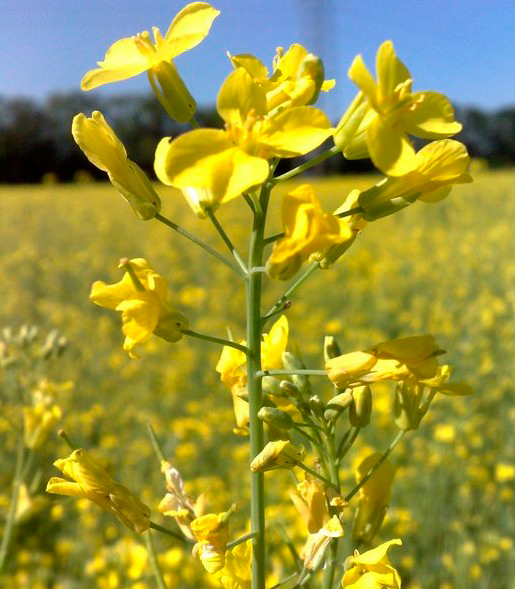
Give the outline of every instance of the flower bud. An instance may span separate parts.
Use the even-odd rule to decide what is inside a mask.
[[[361,92],[359,92],[339,122],[334,137],[335,144],[342,152],[346,159],[362,159],[368,157],[368,149],[366,139],[366,125],[363,125],[365,117],[370,110],[367,100]]]
[[[323,417],[325,407],[324,404],[318,395],[313,395],[309,400],[308,404],[313,414],[319,417]]]
[[[301,393],[297,386],[290,381],[286,380],[282,380],[280,383],[279,388],[283,395],[289,397],[293,399],[301,399]]]
[[[250,467],[252,472],[263,472],[271,470],[284,468],[290,470],[303,460],[305,452],[303,448],[298,448],[289,441],[285,440],[276,440],[278,441],[269,442],[265,447],[253,460]]]
[[[281,381],[275,377],[271,376],[264,376],[262,379],[262,388],[264,392],[270,395],[279,396],[284,396],[284,394],[280,387]]]
[[[325,411],[324,416],[327,421],[332,421],[336,420],[343,411],[353,403],[353,398],[352,391],[348,390],[343,392],[330,399],[328,403]]]
[[[282,362],[286,370],[304,369],[306,368],[302,360],[292,353],[290,352],[283,352],[282,357]],[[311,393],[311,387],[308,376],[297,374],[290,376],[293,383],[303,394],[308,395]]]
[[[276,408],[270,407],[262,407],[258,413],[258,417],[264,422],[280,430],[286,430],[292,428],[294,424],[292,417],[286,412]]]
[[[180,76],[173,62],[161,61],[149,71],[149,79],[156,96],[171,118],[179,122],[187,122],[191,120],[196,110],[196,103]],[[157,87],[156,80],[159,85]]]
[[[372,407],[372,396],[370,386],[364,385],[353,389],[352,393],[353,399],[349,407],[349,416],[350,424],[354,427],[364,427],[369,424]]]
[[[320,58],[312,54],[308,54],[303,60],[299,72],[299,77],[301,78],[306,76],[312,79],[315,85],[312,97],[306,104],[310,105],[314,104],[317,100],[323,85],[325,72],[323,62]]]
[[[395,419],[395,423],[400,430],[405,431],[418,429],[423,416],[427,410],[422,411],[420,405],[422,399],[423,387],[418,384],[411,385],[405,382],[402,382],[397,385],[395,392],[394,411]]]
[[[324,341],[324,359],[326,363],[331,359],[341,355],[340,347],[336,339],[332,336],[325,336]]]

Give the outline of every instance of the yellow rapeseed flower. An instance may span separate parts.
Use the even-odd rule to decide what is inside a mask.
[[[353,556],[347,558],[345,565],[347,569],[342,580],[342,587],[352,589],[401,589],[401,580],[399,575],[395,568],[391,565],[387,555],[388,550],[394,545],[402,545],[401,539],[394,539],[384,543],[377,547],[361,554],[356,550]]]
[[[472,182],[472,178],[468,172],[470,160],[466,147],[461,143],[454,140],[446,139],[429,143],[415,154],[413,168],[406,173],[397,177],[387,177],[374,186],[360,193],[357,199],[357,204],[365,210],[361,213],[364,220],[371,221],[389,215],[401,209],[418,200],[427,203],[437,202],[445,198],[451,191],[453,185]]]
[[[437,356],[443,352],[437,344],[433,336],[428,335],[399,338],[379,343],[369,351],[359,351],[346,354],[330,359],[326,364],[329,379],[339,388],[354,386],[386,380],[419,380],[432,378],[437,374],[438,366]]]
[[[207,514],[193,520],[190,525],[190,529],[197,541],[193,549],[193,555],[200,559],[205,569],[211,574],[218,572],[224,567],[226,546],[229,539],[229,529],[227,521],[227,514],[225,512],[217,514]]]
[[[463,126],[454,120],[454,111],[450,102],[444,95],[433,92],[412,92],[412,79],[409,71],[396,55],[391,41],[385,41],[378,49],[376,61],[377,83],[366,67],[360,54],[355,58],[349,70],[349,77],[357,84],[361,91],[351,108],[355,111],[359,102],[366,101],[368,109],[363,111],[364,115],[352,141],[343,147],[345,156],[350,158],[370,156],[375,166],[384,173],[393,176],[403,175],[416,167],[415,152],[407,135],[412,135],[426,139],[439,139],[451,136],[459,132]],[[344,123],[348,123],[348,117],[344,115],[334,139],[339,142],[338,132],[344,133]]]
[[[346,220],[337,218],[334,214],[324,212],[310,185],[304,184],[289,192],[283,197],[282,210],[282,220],[285,236],[276,242],[266,265],[268,275],[272,277],[285,280],[292,277],[298,270],[303,262],[307,260],[312,254],[318,253],[322,254],[332,246],[350,240],[354,235]]]
[[[103,61],[98,62],[99,68],[87,72],[81,82],[81,89],[90,90],[105,84],[127,79],[146,71],[159,99],[173,118],[182,122],[190,120],[195,110],[195,102],[180,77],[172,60],[179,55],[195,47],[207,36],[213,21],[220,12],[204,2],[194,2],[185,6],[174,18],[164,38],[157,27],[153,27],[154,43],[147,31],[115,42],[108,50]],[[161,85],[162,93],[157,90],[156,81]]]
[[[206,208],[215,208],[262,184],[270,174],[268,160],[274,157],[288,158],[303,155],[318,147],[333,131],[325,114],[316,108],[308,106],[295,106],[267,116],[266,90],[240,66],[227,77],[218,95],[217,110],[225,122],[225,130],[207,129],[197,129],[184,134],[172,141],[169,137],[163,138],[157,147],[155,159],[155,170],[158,177],[163,183],[184,190],[186,198],[193,193],[194,197],[190,202],[195,213],[204,217]]]
[[[81,113],[75,116],[72,123],[72,134],[76,142],[92,164],[106,172],[112,184],[126,200],[138,217],[145,220],[153,218],[160,211],[161,205],[160,199],[146,175],[137,164],[128,159],[125,148],[105,119],[100,111],[94,111],[90,119]]]
[[[302,462],[305,453],[303,448],[298,448],[288,440],[275,440],[277,441],[268,442],[264,448],[253,460],[250,466],[252,472],[262,472],[277,469],[292,469],[300,462]]]
[[[112,513],[123,523],[136,532],[142,532],[148,529],[150,525],[150,508],[142,502],[125,487],[113,480],[101,466],[85,451],[80,448],[72,452],[68,458],[55,461],[54,465],[73,481],[52,476],[47,485],[46,492],[77,497],[82,497],[94,502],[103,509]]]
[[[320,91],[326,92],[333,88],[335,84],[334,80],[324,80],[324,68],[322,60],[310,53],[302,45],[295,43],[285,53],[283,48],[279,47],[273,60],[273,72],[270,77],[267,67],[256,57],[249,54],[245,54],[230,56],[231,60],[235,66],[244,68],[266,91],[267,109],[269,113],[277,108],[282,109],[297,106],[315,104]]]
[[[188,320],[183,314],[171,307],[167,301],[168,286],[164,278],[157,274],[147,261],[141,257],[130,260],[125,260],[119,264],[127,269],[120,282],[113,284],[107,284],[101,281],[96,281],[92,286],[90,297],[91,301],[100,306],[118,311],[122,313],[123,332],[125,336],[124,348],[131,357],[135,357],[133,349],[137,344],[145,342],[154,334],[170,342],[178,342],[182,337],[182,329],[188,329]]]
[[[251,585],[251,571],[252,545],[250,540],[238,545],[225,553],[225,563],[223,569],[220,570],[218,577],[223,589],[250,589]]]

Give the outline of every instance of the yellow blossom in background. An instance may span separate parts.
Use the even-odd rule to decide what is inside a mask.
[[[204,2],[194,2],[185,6],[174,18],[164,38],[157,27],[153,27],[154,43],[147,31],[115,42],[108,50],[103,61],[97,63],[101,67],[87,72],[81,82],[81,89],[90,90],[105,84],[127,79],[146,71],[158,97],[172,118],[182,122],[190,120],[196,108],[195,102],[178,73],[172,60],[179,55],[197,46],[208,34],[213,21],[220,12]],[[157,91],[156,82],[161,85],[161,92]]]
[[[394,545],[402,545],[401,539],[394,539],[384,543],[377,547],[361,554],[356,550],[353,555],[346,560],[346,570],[341,583],[344,588],[357,589],[401,589],[401,580],[399,574],[391,564],[387,555],[388,550]]]
[[[39,398],[31,407],[23,407],[23,421],[24,425],[23,429],[24,433],[25,447],[32,449],[37,449],[46,441],[49,435],[55,428],[55,426],[62,417],[62,412],[59,406],[53,403],[47,398]]]
[[[90,300],[100,306],[118,311],[122,313],[123,332],[125,336],[124,348],[131,357],[135,357],[133,349],[137,344],[145,342],[154,334],[170,342],[178,342],[182,337],[182,329],[188,329],[188,320],[182,313],[174,309],[167,301],[168,287],[164,278],[157,274],[147,261],[141,257],[122,262],[121,266],[128,268],[120,282],[113,284],[107,284],[101,281],[97,281],[92,285]]]
[[[305,154],[317,147],[333,133],[329,121],[323,112],[310,106],[292,107],[268,117],[265,90],[242,68],[238,68],[227,77],[218,95],[217,109],[225,123],[225,130],[207,129],[197,129],[184,134],[172,141],[169,137],[163,138],[157,147],[154,166],[158,178],[165,184],[197,194],[193,209],[199,216],[204,216],[206,208],[216,209],[219,205],[233,199],[263,183],[269,175],[268,160],[274,157],[290,158]]]
[[[55,461],[54,465],[73,481],[52,476],[47,485],[46,492],[64,495],[86,498],[95,503],[101,508],[114,514],[120,521],[133,530],[139,533],[148,529],[150,525],[150,508],[142,502],[125,487],[113,480],[101,466],[88,453],[81,449],[77,449],[72,452],[68,458]]]
[[[270,77],[267,67],[256,57],[249,54],[244,54],[229,56],[235,67],[242,67],[256,81],[263,87],[266,93],[267,109],[269,113],[275,109],[280,109],[315,104],[320,91],[326,92],[332,89],[335,84],[334,80],[324,80],[324,69],[322,60],[310,53],[302,45],[295,43],[285,52],[280,46],[273,60],[273,72]]]
[[[352,231],[346,221],[338,218],[332,214],[324,212],[310,185],[304,184],[288,193],[283,197],[282,210],[282,220],[285,236],[274,244],[273,250],[266,264],[267,273],[270,277],[285,280],[292,277],[298,270],[303,262],[307,260],[312,253],[323,252],[333,245],[351,239]]]
[[[90,119],[81,113],[75,116],[72,123],[72,134],[75,140],[90,162],[101,170],[106,172],[112,184],[125,199],[140,219],[147,220],[153,218],[160,211],[161,205],[160,199],[146,175],[137,164],[128,159],[125,148],[105,119],[100,111],[94,111]]]
[[[303,448],[298,448],[288,440],[277,440],[272,442],[268,442],[265,447],[253,460],[250,466],[252,472],[262,472],[277,469],[293,469],[297,464],[303,460],[305,453]]]
[[[386,514],[390,498],[392,485],[396,469],[386,458],[359,491],[358,496],[358,504],[354,518],[352,534],[355,541],[369,544],[380,528]],[[382,457],[382,453],[373,453],[360,460],[354,466],[355,482],[359,483],[378,461]]]
[[[419,380],[435,376],[439,367],[437,356],[443,352],[437,344],[433,336],[428,335],[422,336],[412,336],[385,341],[378,344],[369,351],[348,353],[331,359],[325,363],[329,378],[338,388],[342,388],[385,380]]]
[[[349,70],[349,77],[362,90],[357,98],[358,102],[366,100],[368,107],[355,134],[353,141],[343,147],[344,156],[350,159],[370,156],[375,166],[384,173],[393,176],[403,175],[416,167],[415,151],[407,135],[412,135],[426,139],[439,139],[451,136],[459,132],[463,126],[454,120],[454,111],[450,102],[444,95],[434,92],[412,92],[412,81],[411,74],[396,55],[391,41],[385,41],[378,49],[376,61],[377,82],[366,67],[360,54],[355,58]],[[335,136],[338,145],[338,133],[342,126],[341,122]],[[356,111],[357,105],[353,104],[352,108]],[[345,115],[343,121],[347,122]]]
[[[16,509],[15,520],[17,523],[26,522],[48,506],[49,502],[49,498],[41,495],[32,496],[29,491],[29,490],[25,484],[21,484],[20,487]]]
[[[447,139],[430,143],[415,153],[413,169],[404,174],[397,177],[387,177],[374,186],[360,193],[357,199],[357,203],[363,210],[362,216],[364,220],[371,221],[392,214],[418,200],[427,203],[437,202],[445,198],[451,191],[453,185],[472,182],[472,178],[468,172],[470,161],[466,147],[458,141]]]
[[[190,525],[190,529],[197,541],[193,549],[193,553],[202,563],[205,569],[211,574],[218,572],[224,567],[226,546],[229,540],[229,528],[227,522],[227,515],[226,512],[217,514],[206,514],[192,521]]]

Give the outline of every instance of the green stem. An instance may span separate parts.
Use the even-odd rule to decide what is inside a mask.
[[[329,479],[307,466],[303,463],[296,463],[296,467],[297,466],[309,474],[318,479],[322,481],[327,486],[333,488],[337,490],[335,483],[334,483]]]
[[[246,265],[240,256],[235,247],[216,217],[212,209],[208,208],[207,207],[206,212],[212,223],[229,250],[233,256],[243,272],[246,275],[248,271]]]
[[[343,448],[338,450],[337,459],[340,462],[350,449],[351,448],[359,433],[361,428],[360,427],[356,427],[349,440]]]
[[[255,533],[251,532],[231,542],[230,542],[226,545],[226,549],[229,550],[255,537]]]
[[[402,439],[406,432],[407,431],[400,431],[380,458],[374,465],[360,481],[351,491],[345,498],[346,501],[350,501],[354,496],[370,478],[373,474],[387,458],[401,439]]]
[[[259,370],[256,374],[257,378],[261,378],[265,376],[288,375],[302,375],[323,376],[327,376],[327,370],[323,369],[293,369],[289,370],[285,369],[273,369],[271,370]]]
[[[164,452],[155,432],[151,424],[149,422],[148,427],[149,433],[154,451],[157,457],[160,462],[166,461],[166,458]]]
[[[271,317],[276,314],[278,310],[282,308],[289,298],[319,267],[319,262],[313,262],[295,281],[285,292],[281,297],[271,308],[268,312],[263,318],[263,322],[264,322]]]
[[[262,379],[256,375],[261,369],[261,316],[262,272],[252,272],[247,275],[246,287],[247,343],[249,350],[247,357],[247,365],[249,406],[250,454],[251,461],[262,451],[264,445],[263,422],[258,418],[258,413],[262,405]],[[265,501],[263,472],[251,473],[251,529],[255,535],[252,540],[253,549],[252,554],[252,589],[265,589],[265,558],[266,554],[265,533]],[[248,267],[252,268],[262,266],[263,249],[263,239],[269,198],[272,186],[269,181],[262,186],[259,198],[260,207],[256,207],[253,219],[253,225],[250,243]],[[270,167],[270,174],[273,174],[274,162]]]
[[[243,276],[241,269],[217,251],[193,234],[167,218],[158,213],[157,213],[154,218],[188,239],[206,251],[240,276]]]
[[[341,152],[339,148],[335,146],[333,147],[314,158],[305,163],[300,165],[293,169],[281,175],[274,178],[273,181],[274,184],[280,182],[290,179],[322,162],[331,157]]]
[[[23,435],[19,436],[14,476],[12,484],[12,489],[7,517],[0,547],[0,573],[3,571],[11,542],[15,525],[15,520],[20,489],[22,482],[22,474],[24,467],[24,456],[25,452]]]
[[[249,348],[246,346],[226,339],[208,335],[191,330],[187,329],[182,329],[182,333],[191,337],[211,342],[220,344],[226,346],[232,347],[246,354],[250,353],[249,352]]]
[[[167,587],[161,570],[158,561],[150,529],[145,531],[145,537],[148,554],[150,562],[156,582],[158,589],[167,589]]]
[[[183,543],[190,543],[191,541],[187,539],[183,536],[180,534],[162,526],[152,521],[150,523],[150,528],[151,528],[162,533],[175,538],[175,539],[179,540]]]
[[[336,452],[336,458],[339,463],[340,461],[340,456],[344,447],[345,444],[351,433],[352,429],[352,427],[350,427],[347,431],[342,437],[338,446],[338,448]]]
[[[331,482],[339,495],[340,491],[340,485],[338,464],[336,458],[336,454],[334,438],[334,434],[325,425],[325,439],[328,458]],[[338,538],[333,538],[330,544],[326,558],[326,565],[323,585],[323,589],[332,589],[334,584],[338,551]]]

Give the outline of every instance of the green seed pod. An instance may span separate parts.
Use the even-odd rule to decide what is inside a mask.
[[[372,396],[370,387],[367,385],[354,388],[352,392],[353,399],[349,407],[349,416],[350,424],[354,427],[364,427],[369,424],[372,407]]]
[[[342,354],[340,347],[336,339],[332,336],[325,336],[324,341],[324,358],[325,362],[329,361],[329,360]]]
[[[330,399],[325,410],[324,415],[325,419],[329,421],[333,421],[337,419],[345,409],[351,405],[353,401],[352,390],[348,390],[342,393],[341,393]]]
[[[271,407],[262,407],[258,413],[258,417],[264,422],[276,428],[283,430],[292,428],[294,424],[292,418],[289,414],[284,411]]]

